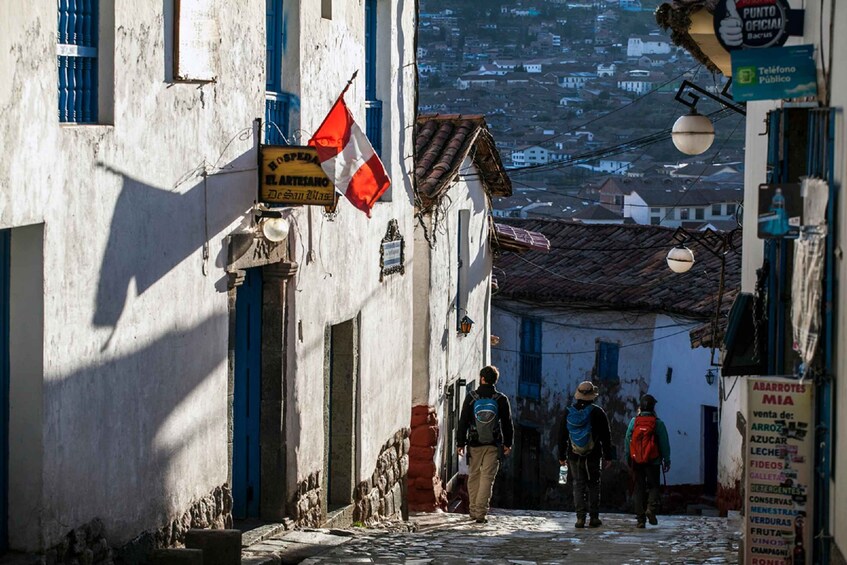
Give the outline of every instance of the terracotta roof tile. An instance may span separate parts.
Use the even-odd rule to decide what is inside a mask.
[[[655,311],[707,320],[714,314],[718,294],[720,259],[697,242],[687,244],[695,256],[695,266],[686,274],[674,274],[666,264],[666,254],[676,243],[673,239],[674,229],[657,226],[635,225],[591,225],[561,220],[539,219],[501,221],[513,226],[543,234],[550,242],[551,247],[548,253],[529,251],[519,254],[504,254],[496,258],[495,264],[501,277],[499,297],[565,305],[574,304],[630,310]],[[737,250],[726,255],[726,280],[722,306],[724,319],[740,287],[741,260],[740,237],[734,239]]]
[[[415,146],[416,154],[415,172],[418,192],[424,208],[429,208],[441,198],[456,178],[463,161],[470,155],[479,171],[484,185],[492,196],[510,196],[512,192],[511,183],[501,162],[492,137],[482,115],[435,115],[419,117]]]

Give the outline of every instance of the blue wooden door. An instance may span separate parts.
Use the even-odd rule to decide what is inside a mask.
[[[8,430],[9,408],[9,286],[10,264],[10,230],[0,230],[0,555],[7,550],[8,530]]]
[[[236,330],[233,409],[234,413],[233,450],[233,517],[239,519],[259,516],[259,497],[260,475],[259,457],[261,349],[262,282],[261,269],[248,269],[244,283],[238,287],[236,299]]]

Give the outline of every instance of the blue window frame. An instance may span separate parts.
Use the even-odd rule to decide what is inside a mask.
[[[378,0],[365,0],[365,83],[366,133],[377,154],[381,156],[382,152],[382,102],[377,99],[377,87],[376,83],[377,75],[377,14]]]
[[[280,92],[281,88],[281,70],[283,37],[282,16],[282,12],[283,4],[282,0],[266,0],[266,90],[270,92]]]
[[[596,377],[602,381],[619,381],[619,375],[618,371],[619,361],[619,345],[614,343],[606,342],[597,340],[595,365]]]
[[[59,121],[69,123],[96,123],[98,119],[98,52],[99,0],[58,0],[58,38],[57,53],[58,61]]]
[[[284,44],[283,0],[266,0],[266,98],[264,122],[265,138],[265,143],[271,145],[288,145],[287,138],[289,131],[290,95],[282,92],[282,56]]]
[[[519,388],[518,393],[519,397],[539,400],[540,396],[542,355],[542,324],[541,320],[530,318],[522,318],[521,327],[521,343],[519,357],[520,370],[519,375]]]

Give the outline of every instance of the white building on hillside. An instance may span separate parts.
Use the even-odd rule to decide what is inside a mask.
[[[627,58],[638,58],[644,55],[655,54],[669,54],[671,50],[671,44],[663,38],[659,36],[650,36],[646,37],[629,37],[627,44]]]

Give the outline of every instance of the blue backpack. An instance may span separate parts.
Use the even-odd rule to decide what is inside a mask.
[[[498,394],[491,398],[481,397],[477,391],[471,391],[470,395],[473,401],[472,407],[473,411],[473,417],[472,432],[475,432],[476,440],[481,444],[485,445],[496,444],[500,435],[500,425],[498,409]]]
[[[577,455],[584,456],[591,452],[594,448],[594,442],[591,431],[591,424],[590,417],[593,406],[591,403],[580,409],[578,409],[572,406],[569,408],[566,423],[569,434],[571,447],[572,451]]]

